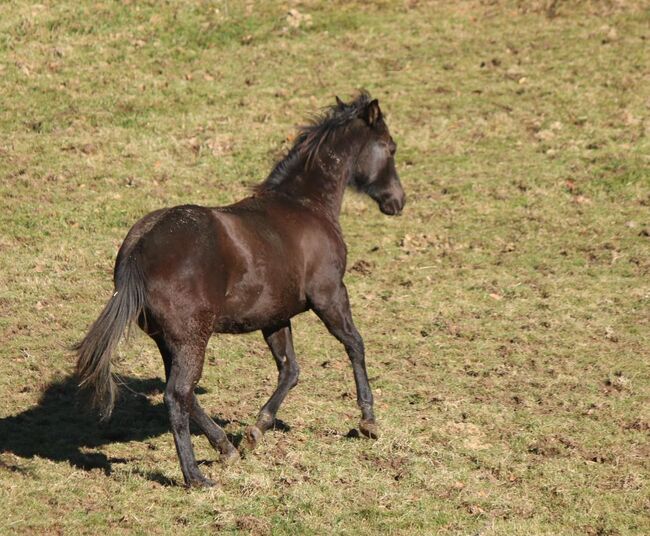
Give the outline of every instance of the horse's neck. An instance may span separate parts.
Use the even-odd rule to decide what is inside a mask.
[[[295,186],[294,193],[295,197],[328,215],[333,221],[338,222],[344,192],[353,172],[359,150],[359,142],[352,136],[346,136],[347,139],[336,140],[332,143],[325,144],[319,149],[312,162],[293,177]]]

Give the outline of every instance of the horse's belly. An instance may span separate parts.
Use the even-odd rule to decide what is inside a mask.
[[[224,333],[243,333],[283,324],[292,317],[307,310],[307,302],[302,290],[291,285],[283,285],[279,287],[273,287],[260,283],[249,286],[245,289],[230,288],[223,297],[221,305],[215,313],[214,331]]]

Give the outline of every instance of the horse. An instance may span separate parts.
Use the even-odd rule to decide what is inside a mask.
[[[373,411],[373,398],[366,371],[364,343],[354,323],[344,279],[347,251],[338,217],[347,184],[369,195],[386,215],[400,215],[406,201],[395,163],[396,146],[377,101],[364,91],[348,103],[339,100],[299,130],[292,147],[248,197],[224,208],[185,205],[157,210],[143,217],[130,229],[118,252],[114,269],[114,293],[85,336],[74,348],[78,357],[76,370],[81,388],[88,388],[102,419],[110,418],[118,390],[111,369],[111,358],[125,330],[134,322],[155,342],[162,356],[166,380],[164,399],[186,487],[215,485],[198,468],[191,441],[189,421],[191,417],[227,465],[240,456],[226,434],[200,406],[194,391],[201,376],[208,341],[213,333],[238,334],[261,330],[279,372],[276,389],[260,411],[255,424],[245,429],[244,442],[253,449],[273,424],[280,405],[299,379],[299,366],[293,349],[291,317],[312,309],[332,335],[343,344],[352,366],[361,416],[359,430],[364,437],[377,439],[378,430]]]

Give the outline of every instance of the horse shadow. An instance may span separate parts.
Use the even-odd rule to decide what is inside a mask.
[[[128,377],[121,378],[126,388],[121,388],[119,401],[110,422],[100,423],[96,413],[89,409],[84,397],[80,394],[75,375],[49,383],[36,405],[18,414],[0,419],[0,453],[10,452],[21,458],[32,458],[36,456],[58,462],[66,461],[76,468],[87,470],[99,469],[107,475],[111,475],[113,463],[127,463],[125,459],[108,457],[103,453],[92,450],[106,444],[118,442],[141,441],[169,432],[168,414],[163,403],[153,403],[149,395],[162,393],[166,386],[159,378],[143,379]],[[169,479],[158,473],[143,475],[162,484],[173,484]],[[22,472],[20,466],[14,466],[0,460],[0,466],[11,471]],[[223,427],[231,421],[215,420]],[[203,390],[197,389],[199,395]]]

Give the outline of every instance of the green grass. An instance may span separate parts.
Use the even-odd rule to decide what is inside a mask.
[[[263,2],[3,3],[0,12],[0,533],[110,533],[338,534],[625,535],[649,533],[650,180],[648,102],[648,49],[650,14],[643,2],[559,2],[554,15],[547,2]],[[383,217],[370,200],[348,192],[341,219],[349,249],[349,266],[364,260],[370,272],[350,269],[347,279],[356,321],[366,341],[368,365],[383,436],[375,443],[345,437],[358,420],[352,375],[343,351],[311,313],[295,319],[293,332],[303,375],[278,415],[291,429],[268,433],[260,448],[232,467],[222,469],[204,437],[193,436],[203,471],[221,484],[211,490],[185,490],[162,403],[160,358],[150,340],[139,334],[121,348],[115,367],[128,380],[112,422],[99,426],[69,379],[75,358],[65,349],[84,334],[110,294],[114,256],[129,227],[149,210],[180,203],[219,205],[238,200],[264,177],[303,120],[339,95],[346,98],[362,86],[379,98],[399,147],[398,166],[409,200],[402,218]],[[235,435],[251,422],[275,383],[275,367],[260,335],[214,337],[208,349],[200,400]],[[295,29],[286,21],[289,7],[312,17]]]

